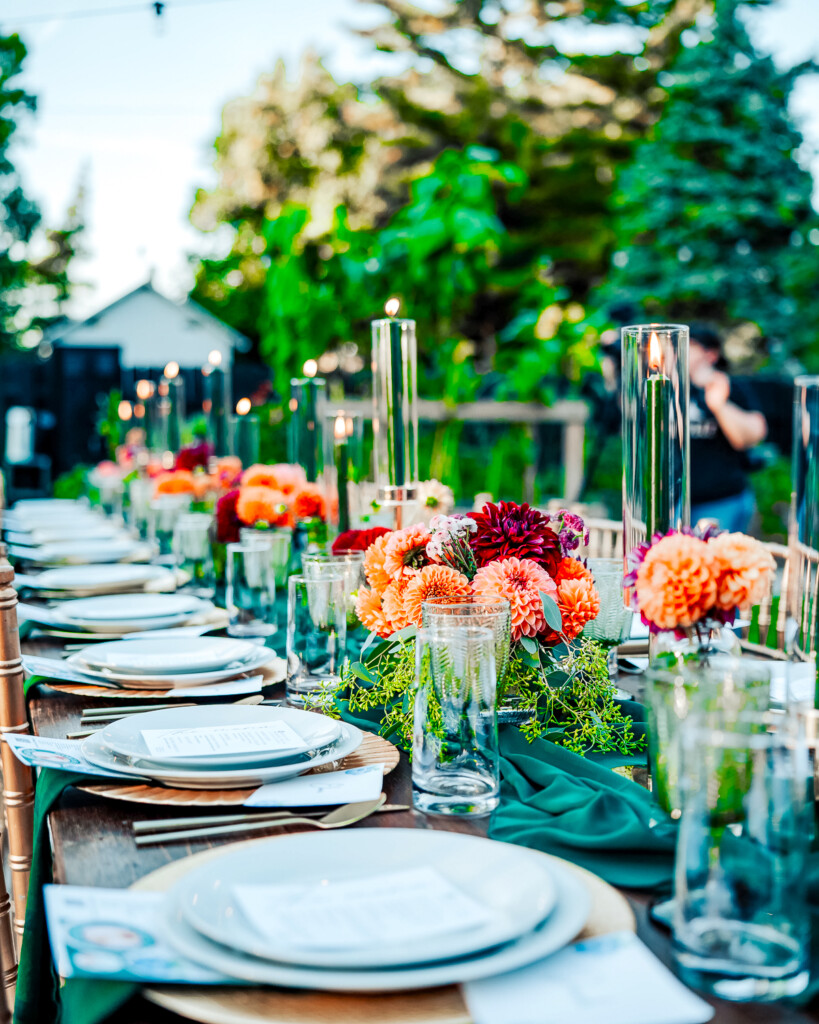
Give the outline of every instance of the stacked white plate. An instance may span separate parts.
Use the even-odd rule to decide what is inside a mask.
[[[127,562],[149,562],[152,553],[150,546],[135,540],[126,534],[119,532],[111,536],[94,536],[84,539],[74,539],[51,542],[39,545],[23,546],[16,544],[9,544],[9,553],[14,557],[39,566],[76,565]]]
[[[183,593],[169,594],[157,594],[135,593],[91,597],[65,601],[56,608],[50,608],[44,619],[46,623],[66,629],[92,633],[118,634],[168,628],[184,624],[213,610],[212,602]]]
[[[65,598],[73,596],[88,596],[128,592],[136,592],[147,589],[175,590],[176,579],[172,571],[162,566],[137,564],[120,564],[114,563],[82,566],[68,566],[46,570],[35,576],[24,576],[21,581],[22,588]]]
[[[364,735],[356,728],[315,713],[280,707],[236,705],[210,705],[157,711],[129,716],[113,723],[83,740],[83,754],[98,766],[171,786],[200,789],[249,788],[294,777],[315,767],[339,760],[356,751]]]
[[[516,846],[446,831],[358,828],[347,831],[290,835],[230,848],[187,874],[168,892],[168,939],[180,954],[243,981],[307,989],[370,992],[410,989],[464,982],[520,968],[563,948],[582,930],[591,908],[587,888],[572,873],[544,855]]]
[[[179,636],[175,637],[149,637],[99,643],[72,654],[67,660],[68,665],[87,676],[132,689],[151,689],[182,688],[222,682],[255,672],[274,661],[279,660],[271,649],[247,641],[228,638]]]

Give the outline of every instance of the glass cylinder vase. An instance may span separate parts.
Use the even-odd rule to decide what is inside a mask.
[[[292,378],[291,383],[291,395],[289,403],[290,419],[288,425],[288,462],[303,466],[308,481],[314,482],[318,480],[323,468],[323,455],[320,423],[323,416],[327,383],[323,379],[309,378]]]
[[[260,424],[259,417],[254,414],[238,414],[230,419],[230,424],[232,439],[232,454],[239,458],[244,469],[259,462],[260,454]]]
[[[819,376],[800,376],[795,379],[792,454],[792,484],[787,591],[786,647],[791,660],[815,664],[817,655],[817,629],[819,625],[819,506]]]
[[[354,414],[338,409],[324,414],[322,422],[324,474],[327,499],[327,520],[331,536],[342,533],[352,528],[357,510],[357,498],[356,487],[364,473],[363,460],[363,418],[359,413]]]
[[[372,321],[372,360],[374,405],[373,422],[375,469],[379,501],[382,505],[400,503],[414,498],[417,490],[418,471],[417,351],[414,320],[387,317]]]
[[[689,392],[688,356],[689,330],[687,326],[668,324],[649,324],[623,327],[621,332],[622,354],[621,396],[622,400],[624,553],[659,533],[689,525],[690,517],[689,476]]]

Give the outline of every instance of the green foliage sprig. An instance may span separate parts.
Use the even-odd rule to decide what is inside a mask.
[[[623,713],[615,699],[615,689],[609,678],[605,650],[592,639],[582,638],[571,649],[564,647],[549,650],[533,643],[535,655],[521,645],[514,645],[504,685],[499,694],[499,705],[513,702],[516,709],[528,715],[518,727],[529,742],[542,737],[584,756],[591,751],[602,753],[637,754],[644,746],[644,738],[635,736],[631,719]],[[374,711],[382,713],[379,733],[408,750],[412,745],[415,675],[415,627],[408,627],[386,640],[377,640],[358,662],[346,664],[339,684],[326,686],[312,700],[332,717],[340,717],[342,702],[352,715],[366,715]]]

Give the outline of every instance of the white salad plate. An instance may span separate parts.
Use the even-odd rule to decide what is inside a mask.
[[[188,905],[183,908],[173,894],[189,893],[184,878],[169,893],[165,938],[178,952],[194,961],[235,978],[259,984],[332,991],[359,992],[398,991],[461,983],[511,971],[531,964],[563,948],[581,932],[590,912],[591,900],[587,889],[575,875],[534,850],[530,855],[545,859],[557,899],[547,918],[514,941],[469,955],[430,963],[381,968],[345,969],[302,966],[255,957],[231,946],[223,934],[221,943],[212,940],[190,925],[186,917]],[[337,859],[348,843],[357,849],[361,874],[369,867],[370,875],[385,868],[378,852],[390,837],[397,851],[414,842],[414,836],[442,837],[449,832],[359,828],[346,831],[278,836],[259,850],[260,843],[250,855],[269,867],[269,878],[290,879],[301,869],[312,847],[316,849],[313,862],[323,864],[323,876],[333,884]],[[494,875],[488,882],[502,885],[508,879]],[[479,837],[460,837],[476,843],[493,843]],[[208,868],[216,867],[223,858],[208,861]],[[238,879],[225,875],[225,880],[233,887]],[[226,846],[225,855],[236,853]],[[191,874],[201,875],[202,869],[195,869]],[[212,890],[208,890],[208,899],[213,899]]]
[[[165,709],[129,716],[108,725],[96,733],[101,749],[141,769],[147,766],[172,770],[182,768],[211,770],[215,767],[226,769],[278,764],[295,764],[298,759],[307,760],[306,755],[334,744],[341,738],[340,722],[319,714],[285,707],[233,705],[211,705],[186,708]],[[196,756],[151,755],[143,734],[145,730],[160,730],[181,735],[188,731],[223,727],[240,728],[274,725],[286,725],[292,736],[292,744],[262,751],[211,752]]]
[[[65,627],[105,633],[148,630],[176,625],[212,610],[212,602],[189,595],[179,594],[150,594],[138,593],[98,596],[67,601],[61,604],[55,614]]]
[[[117,683],[129,689],[184,688],[219,682],[257,671],[265,666],[280,660],[272,649],[259,645],[251,645],[254,649],[251,656],[226,663],[223,667],[200,672],[188,672],[171,669],[162,673],[157,665],[153,672],[112,668],[97,663],[96,652],[102,647],[111,644],[149,644],[155,648],[163,648],[174,651],[183,646],[187,648],[193,641],[222,638],[160,636],[156,638],[127,639],[102,643],[72,654],[66,661],[69,666],[86,675],[108,682]],[[122,652],[123,661],[127,661],[127,654]]]
[[[135,564],[103,563],[94,565],[80,566],[68,566],[46,570],[27,582],[27,586],[37,589],[57,591],[90,590],[108,586],[115,587],[136,586],[154,582],[174,579],[173,573],[163,566]]]
[[[295,777],[315,768],[341,759],[353,753],[362,743],[364,734],[354,726],[342,722],[339,726],[341,733],[339,740],[334,744],[322,749],[314,758],[287,765],[277,765],[229,770],[217,766],[212,769],[169,769],[135,766],[105,750],[96,733],[83,741],[82,753],[87,759],[102,768],[178,788],[207,790],[237,788],[255,788],[262,785]],[[227,705],[209,705],[223,710]]]
[[[173,675],[222,670],[242,671],[245,665],[256,660],[261,650],[259,646],[249,641],[231,638],[190,636],[175,638],[146,638],[100,644],[89,651],[80,652],[83,659],[89,666],[125,674],[154,675]]]
[[[550,862],[540,854],[518,846],[455,833],[418,830],[365,830],[366,841],[377,835],[365,849],[358,828],[326,843],[306,842],[283,850],[270,846],[270,859],[244,845],[186,875],[172,890],[171,901],[191,927],[213,941],[262,959],[306,967],[361,969],[403,967],[472,955],[520,938],[545,920],[556,904],[557,894]],[[361,934],[316,935],[315,927],[299,934],[299,919],[310,896],[330,901],[333,913],[348,916],[355,910],[350,901],[358,898],[338,888],[339,883],[360,883],[369,887],[382,875],[382,888],[411,884],[411,876],[424,868],[437,884],[440,878],[464,901],[466,917],[457,918],[458,905],[442,907],[427,920],[410,922],[410,926],[382,936],[371,908],[358,905],[357,911],[371,918]],[[264,923],[259,928],[244,908],[255,904]],[[427,898],[434,904],[439,897],[434,890]]]
[[[125,561],[150,561],[151,551],[149,546],[132,541],[113,538],[109,540],[69,541],[33,547],[10,546],[9,551],[13,556],[40,565],[114,563]]]

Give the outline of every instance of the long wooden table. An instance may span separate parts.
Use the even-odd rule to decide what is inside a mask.
[[[130,827],[133,821],[163,816],[163,808],[105,800],[70,788],[50,817],[55,882],[79,885],[126,888],[141,877],[170,862],[230,841],[217,839],[136,847]],[[79,729],[83,708],[116,705],[116,700],[91,699],[65,694],[43,687],[30,698],[29,713],[33,730],[42,736],[62,738]],[[806,1024],[819,1021],[819,1012],[799,1012],[787,1006],[766,1004],[734,1004],[709,999],[716,1011],[714,1019],[718,1024]],[[486,831],[486,820],[428,817],[412,810],[373,816],[361,823],[362,827],[433,828],[483,835]],[[637,917],[639,937],[667,964],[671,961],[668,934],[648,920],[649,899],[641,893],[625,892]],[[182,1024],[184,1019],[150,1004],[138,997],[108,1019],[107,1024]],[[411,804],[411,782],[408,758],[402,754],[399,766],[385,780],[385,792],[390,803]],[[23,644],[24,653],[59,657],[61,646],[50,640],[31,640]],[[182,816],[179,807],[164,812],[167,817]],[[261,831],[240,838],[254,838],[265,834]],[[301,831],[292,827],[276,833]]]

